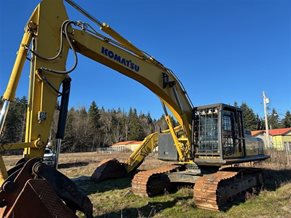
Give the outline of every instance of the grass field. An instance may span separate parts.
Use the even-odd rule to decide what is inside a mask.
[[[73,179],[78,186],[89,196],[94,206],[94,217],[182,217],[245,217],[283,217],[291,217],[291,168],[276,165],[267,163],[261,166],[263,168],[265,183],[259,196],[252,196],[245,202],[236,204],[227,211],[223,212],[216,212],[198,209],[192,201],[193,192],[191,187],[180,188],[177,193],[165,193],[164,195],[152,198],[147,198],[135,196],[130,189],[131,178],[128,177],[114,180],[106,181],[97,184],[91,181],[89,177],[94,171],[100,161],[107,158],[116,158],[123,162],[129,155],[129,153],[122,153],[102,154],[94,152],[84,153],[61,154],[59,168],[61,172]],[[144,170],[167,164],[167,163],[157,160],[155,155],[150,155],[139,169]],[[20,158],[16,156],[5,157],[5,163],[11,166]],[[78,213],[78,216],[83,217],[83,214]]]

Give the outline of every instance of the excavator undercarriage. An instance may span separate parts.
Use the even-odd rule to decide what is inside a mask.
[[[185,186],[193,186],[193,198],[196,206],[200,208],[217,211],[226,210],[236,203],[246,200],[248,194],[258,194],[263,184],[262,173],[260,169],[248,167],[224,167],[220,168],[214,167],[203,167],[199,168],[196,164],[170,164],[161,167],[149,170],[137,172],[132,179],[131,189],[134,194],[143,197],[152,197],[176,191],[178,187]],[[106,160],[100,164],[95,172],[98,171],[102,174],[98,176],[104,180],[107,174],[108,179],[114,178],[108,176],[114,169],[118,169],[122,164],[114,158],[114,161],[110,160]],[[110,166],[110,171],[99,171],[108,163]],[[115,178],[126,176],[128,174],[123,174],[120,176],[116,174]],[[100,182],[94,178],[96,175],[92,175],[93,180]]]
[[[145,197],[151,197],[169,192],[175,191],[178,186],[186,185],[190,185],[194,186],[193,195],[194,201],[197,207],[212,210],[224,210],[231,206],[237,199],[242,200],[245,193],[258,192],[263,183],[262,174],[260,169],[242,167],[238,167],[239,163],[264,160],[269,157],[263,154],[262,148],[257,140],[244,135],[242,123],[242,116],[241,111],[234,107],[222,104],[197,107],[194,112],[195,116],[193,123],[193,147],[192,161],[184,162],[178,161],[179,157],[172,135],[167,131],[159,133],[154,136],[158,139],[155,146],[151,145],[152,151],[157,145],[158,149],[158,158],[162,160],[176,162],[168,165],[153,169],[139,172],[135,174],[132,180],[132,192],[137,195]],[[133,172],[128,168],[128,163],[121,163],[116,160],[106,160],[99,165],[92,177],[96,181],[100,178],[104,179],[113,177],[118,178],[118,174],[112,174],[114,168],[121,172]],[[136,157],[141,163],[148,154],[135,152]],[[144,141],[136,151],[144,151],[147,145]],[[179,127],[175,131],[179,136]],[[233,165],[237,167],[227,167],[227,165]],[[128,175],[124,173],[120,176]]]

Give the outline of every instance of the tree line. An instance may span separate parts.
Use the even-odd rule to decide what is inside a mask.
[[[257,130],[264,130],[265,128],[265,120],[257,114],[255,114],[253,110],[245,103],[242,103],[239,107],[237,103],[234,103],[234,106],[238,107],[242,110],[243,114],[243,120],[245,129],[252,130],[250,131]],[[291,127],[291,115],[289,109],[284,115],[281,119],[275,108],[272,108],[270,114],[268,114],[268,123],[269,129],[287,128]]]
[[[135,108],[130,108],[128,112],[120,109],[111,109],[99,108],[94,100],[88,109],[84,107],[77,108],[71,107],[68,112],[65,132],[65,136],[62,142],[62,152],[88,151],[92,151],[99,147],[105,147],[120,141],[137,140],[142,140],[152,132],[167,129],[167,125],[162,115],[159,119],[153,119],[149,113],[138,113]],[[25,140],[24,139],[27,98],[21,97],[12,102],[10,108],[0,140],[0,144],[11,143]],[[254,130],[260,130],[265,129],[264,119],[259,117],[246,103],[242,103],[240,106],[236,103],[233,104],[243,110],[243,120],[245,129]],[[281,120],[275,109],[273,108],[268,118],[270,129],[283,128],[291,127],[291,115],[289,110],[285,115]],[[51,136],[53,140],[56,133],[57,125],[58,111],[56,111],[53,124],[51,130]],[[0,109],[2,106],[2,99],[0,102]]]
[[[153,132],[158,130],[159,128],[164,129],[166,128],[166,123],[161,119],[156,120],[151,118],[150,114],[138,113],[136,109],[132,108],[127,112],[121,110],[120,108],[116,110],[116,109],[105,110],[103,107],[99,109],[94,100],[87,111],[85,107],[77,108],[79,109],[72,108],[68,111],[67,124],[66,123],[65,137],[63,141],[62,148],[65,151],[83,151],[94,150],[98,147],[105,147],[120,141],[137,140],[139,141],[144,139],[148,135]]]
[[[163,117],[159,119],[153,119],[149,113],[138,113],[135,108],[130,108],[129,111],[124,111],[120,109],[104,109],[103,107],[99,108],[93,100],[88,110],[84,107],[77,108],[71,107],[68,112],[64,138],[62,142],[61,152],[86,151],[92,151],[99,147],[105,147],[120,141],[137,140],[137,141],[142,140],[148,135],[153,132],[167,129],[167,125]],[[24,96],[23,98],[16,98],[15,101],[10,104],[10,107],[2,133],[0,137],[0,145],[3,144],[24,141],[26,110],[27,100]],[[54,140],[56,134],[58,118],[58,111],[56,110],[53,121],[53,125],[50,131],[51,139]],[[0,107],[1,109],[4,101],[0,100]]]

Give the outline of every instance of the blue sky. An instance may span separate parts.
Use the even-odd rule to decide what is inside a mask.
[[[165,0],[131,0],[115,1],[111,0],[85,1],[75,1],[101,21],[109,24],[122,35],[141,49],[152,55],[166,66],[174,71],[184,85],[192,101],[195,106],[222,102],[229,104],[246,102],[258,115],[263,116],[262,91],[265,91],[270,100],[270,107],[276,109],[279,114],[285,114],[286,110],[291,110],[291,1],[287,0]],[[139,111],[150,114],[157,119],[163,112],[158,98],[147,89],[138,83],[100,64],[79,55],[79,66],[71,75],[73,80],[70,102],[70,106],[78,107],[83,106],[88,107],[93,100],[101,107],[110,109],[119,107],[127,112],[130,107],[135,107]],[[11,0],[1,2],[0,17],[2,24],[0,31],[0,93],[4,92],[15,59],[15,55],[22,37],[24,25],[38,2],[34,0],[29,1]],[[16,96],[27,95],[29,66],[26,63]],[[78,20],[87,20],[82,15],[78,15],[71,7],[66,5],[71,19]]]

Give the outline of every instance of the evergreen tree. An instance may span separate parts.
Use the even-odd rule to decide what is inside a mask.
[[[256,116],[257,122],[257,129],[255,130],[264,130],[265,128],[265,124],[263,119],[259,117],[258,113]]]
[[[17,98],[10,105],[9,111],[7,115],[5,123],[2,134],[0,140],[0,144],[17,142],[22,141],[24,140],[25,122],[25,115],[27,103],[26,97],[22,97],[21,99]]]
[[[270,129],[275,129],[280,128],[279,116],[275,109],[273,107],[271,115],[268,118],[268,122]]]
[[[118,110],[118,111],[113,110],[112,113],[112,139],[114,143],[121,141],[125,140],[124,139],[123,122],[123,117],[121,111]]]
[[[89,117],[89,122],[91,126],[92,127],[97,130],[99,129],[101,125],[100,120],[100,115],[99,108],[97,106],[95,101],[93,101],[90,106],[89,109],[88,113]]]
[[[282,120],[282,124],[283,126],[281,127],[286,128],[290,128],[291,126],[291,115],[290,111],[287,111],[284,118]]]
[[[135,108],[130,108],[129,115],[129,129],[128,140],[143,140],[146,135],[145,134],[143,130],[143,128],[141,124],[137,115],[137,112]]]
[[[68,112],[65,131],[65,136],[62,144],[61,151],[64,152],[69,152],[76,151],[76,146],[75,141],[76,143],[75,137],[74,120],[74,119],[76,115],[75,109],[72,107]]]
[[[100,146],[102,141],[101,139],[103,135],[102,133],[100,116],[100,112],[98,107],[97,106],[95,101],[93,101],[90,106],[88,111],[89,121],[90,140],[92,145],[91,150],[95,149],[95,148]]]
[[[258,126],[258,121],[257,117],[253,111],[246,103],[242,103],[240,107],[242,111],[243,115],[244,128],[247,129],[252,130],[256,130]]]

